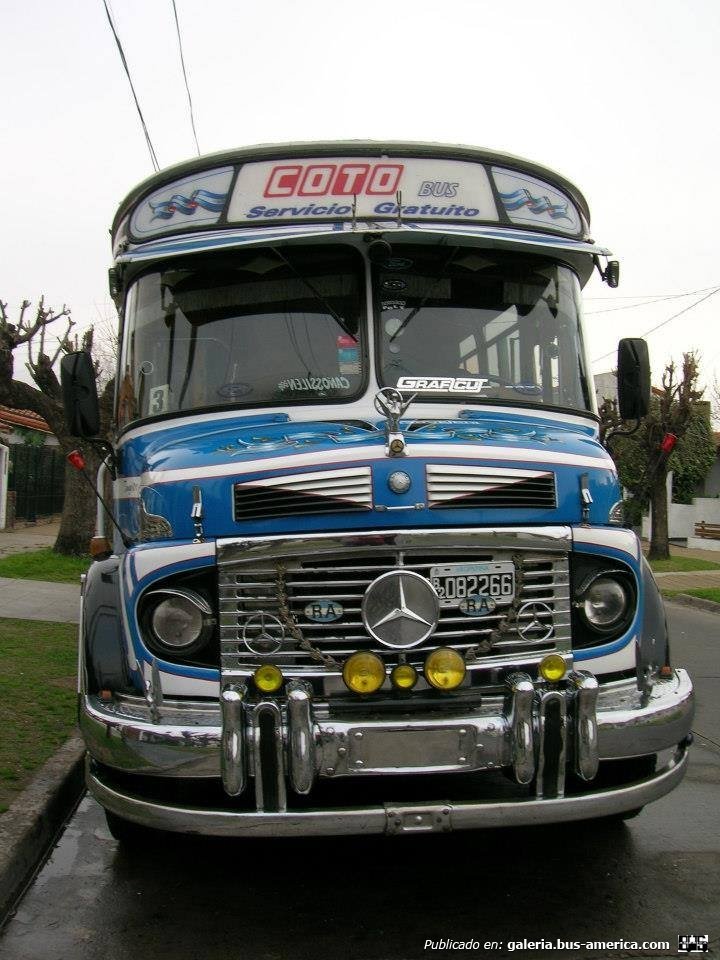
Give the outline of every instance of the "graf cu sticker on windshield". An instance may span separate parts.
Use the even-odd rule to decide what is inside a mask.
[[[343,376],[337,377],[324,377],[292,378],[283,380],[278,383],[278,390],[283,391],[299,391],[323,393],[329,390],[348,390],[350,387],[350,382],[347,377]]]
[[[463,377],[459,378],[449,377],[422,377],[406,376],[398,379],[396,386],[399,390],[422,392],[447,392],[480,393],[489,385],[489,379],[482,378]]]

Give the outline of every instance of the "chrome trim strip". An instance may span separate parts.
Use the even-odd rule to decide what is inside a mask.
[[[256,807],[259,812],[265,811],[268,799],[265,795],[265,788],[261,738],[264,734],[261,729],[261,723],[263,715],[270,715],[272,719],[272,737],[274,748],[277,779],[275,788],[277,792],[277,807],[280,812],[286,809],[285,769],[283,751],[282,717],[280,709],[277,703],[273,701],[262,701],[253,708],[250,714],[250,725],[252,733],[253,751],[253,762],[255,785]]]
[[[559,798],[564,797],[567,732],[567,722],[566,697],[563,692],[556,690],[540,691],[537,697],[538,708],[536,717],[538,750],[537,763],[536,795],[539,799],[544,797]],[[554,720],[548,720],[548,712],[556,703],[558,711],[557,720],[558,727],[557,731],[553,731]],[[548,767],[551,781],[545,773]],[[554,732],[558,734],[558,740],[553,737]]]
[[[106,784],[88,768],[87,784],[91,794],[106,808],[122,818],[147,826],[163,830],[225,836],[309,836],[393,833],[389,817],[395,806],[389,805],[352,809],[334,808],[270,813],[191,808],[153,803],[135,796],[121,793]],[[573,797],[468,803],[422,803],[417,805],[420,815],[455,830],[544,824],[609,816],[637,808],[664,796],[677,786],[685,774],[690,756],[684,745],[677,750],[665,768],[652,776],[623,787]],[[402,805],[403,816],[407,817],[413,805]]]
[[[313,786],[316,766],[316,755],[313,722],[311,712],[311,691],[306,685],[299,682],[291,682],[288,686],[288,736],[289,776],[291,785],[295,792],[301,795],[308,794]]]
[[[246,694],[246,689],[243,685],[236,688],[228,687],[221,694],[222,729],[221,750],[221,773],[224,789],[231,796],[239,796],[246,787],[246,756],[244,715],[243,704]]]
[[[301,558],[311,555],[333,554],[340,550],[351,555],[359,550],[372,548],[401,550],[415,548],[429,554],[438,549],[453,549],[466,547],[568,553],[572,547],[572,529],[568,526],[549,526],[545,527],[487,528],[441,528],[414,530],[375,530],[361,532],[332,534],[322,533],[299,536],[276,535],[267,537],[218,539],[216,543],[218,566],[243,562],[270,561],[278,557]]]
[[[574,706],[575,712],[574,744],[575,750],[575,772],[582,780],[589,781],[596,776],[599,764],[598,735],[598,728],[596,712],[599,689],[598,680],[586,671],[575,671],[569,675],[569,686],[576,690]]]
[[[516,781],[520,784],[527,784],[531,782],[535,774],[536,765],[535,760],[533,730],[533,707],[535,691],[531,678],[527,674],[517,673],[509,678],[508,682],[512,695],[512,703],[510,724],[511,730],[513,768]]]

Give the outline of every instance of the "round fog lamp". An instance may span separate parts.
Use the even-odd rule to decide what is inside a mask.
[[[424,671],[426,679],[433,687],[443,690],[449,690],[457,688],[463,682],[466,671],[465,661],[457,651],[449,648],[441,648],[430,653],[425,662]]]
[[[346,662],[343,668],[343,679],[348,688],[357,694],[368,694],[376,692],[383,685],[386,676],[384,664],[380,657],[372,653],[354,653]]]
[[[416,669],[410,664],[398,664],[391,672],[391,681],[394,687],[403,690],[410,690],[416,685],[418,677]]]
[[[539,665],[539,670],[540,674],[546,681],[553,682],[558,682],[566,675],[566,666],[565,662],[561,656],[557,654],[549,654],[542,659]]]
[[[264,664],[256,669],[253,676],[255,684],[260,691],[267,693],[273,693],[280,689],[283,681],[283,674],[279,667],[273,664]]]

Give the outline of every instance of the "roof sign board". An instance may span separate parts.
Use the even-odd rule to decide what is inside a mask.
[[[579,214],[570,200],[556,189],[545,183],[527,175],[506,169],[493,167],[492,172],[499,198],[507,215],[514,224],[547,228],[573,235],[580,233],[581,225]]]
[[[495,225],[499,229],[519,228],[581,239],[587,226],[573,199],[560,186],[534,176],[532,172],[494,164],[491,158],[478,160],[437,156],[336,155],[285,157],[279,152],[274,159],[227,160],[225,165],[207,170],[200,169],[157,187],[132,205],[128,240],[141,243],[154,238],[197,230],[288,226],[292,224],[325,224],[347,222],[409,222],[443,225]],[[122,230],[118,225],[115,240],[120,245]]]
[[[378,159],[350,157],[333,157],[247,163],[240,171],[228,211],[228,221],[239,223],[269,223],[302,220],[331,220],[355,215],[357,219],[397,218],[399,198],[403,216],[423,220],[462,220],[486,222],[498,220],[495,200],[485,168],[477,163],[433,158]]]
[[[234,170],[231,166],[196,174],[162,187],[143,200],[134,210],[131,220],[131,233],[139,239],[199,225],[207,227],[217,224],[225,206]]]

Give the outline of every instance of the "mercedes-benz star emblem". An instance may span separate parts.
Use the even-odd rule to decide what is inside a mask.
[[[428,638],[435,631],[440,615],[440,606],[437,594],[428,580],[414,572],[406,570],[393,570],[379,576],[367,589],[362,602],[362,615],[364,624],[371,636],[386,646],[394,648],[407,648],[415,646]]]
[[[260,612],[248,618],[245,622],[242,633],[242,640],[250,652],[261,655],[269,655],[275,653],[281,648],[285,635],[285,631],[281,621],[275,616],[264,612]]]
[[[523,639],[530,641],[543,641],[548,639],[553,632],[553,614],[551,609],[547,604],[535,601],[525,603],[517,612],[518,635]]]

